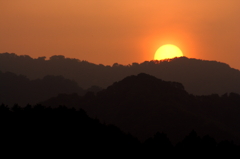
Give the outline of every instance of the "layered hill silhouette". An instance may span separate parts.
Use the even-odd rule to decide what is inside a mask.
[[[218,157],[222,156],[225,152],[232,155],[239,152],[240,147],[231,142],[227,141],[216,142],[215,139],[208,135],[200,138],[195,131],[193,131],[178,143],[174,146],[167,136],[167,134],[158,132],[143,142],[139,142],[139,140],[131,135],[123,132],[116,126],[112,125],[101,124],[97,119],[93,119],[87,116],[86,112],[83,110],[70,109],[62,106],[55,108],[45,107],[41,105],[36,105],[34,106],[28,105],[24,107],[15,106],[10,109],[2,103],[0,106],[0,122],[2,131],[1,132],[1,144],[5,146],[1,148],[4,154],[14,152],[14,154],[19,156],[24,153],[24,156],[33,156],[35,153],[41,156],[70,157],[82,157],[84,156],[99,157],[103,156],[108,158],[115,156],[125,157],[128,156],[158,158],[165,156],[171,157],[192,156],[197,154],[199,156],[213,155]]]
[[[124,66],[116,63],[111,66],[105,66],[101,64],[97,65],[86,61],[81,61],[77,59],[72,59],[59,55],[52,56],[48,61],[45,56],[34,59],[29,56],[19,56],[13,53],[0,53],[0,71],[5,72],[12,72],[18,75],[22,74],[32,80],[42,78],[47,75],[63,76],[68,79],[76,81],[80,87],[85,89],[94,85],[105,88],[117,81],[131,75],[136,75],[143,72],[167,81],[176,81],[182,83],[187,91],[192,94],[199,95],[209,95],[215,93],[221,95],[228,92],[233,92],[240,93],[240,71],[232,68],[227,64],[215,61],[210,61],[195,59],[190,59],[186,57],[182,57],[169,60],[157,61],[146,61],[142,63],[133,63],[130,65]]]
[[[81,110],[69,109],[65,107],[59,107],[54,109],[45,107],[40,105],[33,106],[29,105],[22,107],[15,106],[11,109],[2,104],[0,107],[1,138],[1,142],[4,146],[1,150],[7,150],[3,152],[14,152],[18,155],[24,152],[24,156],[33,156],[33,154],[37,154],[41,156],[51,155],[56,157],[63,157],[64,154],[69,157],[84,156],[93,153],[92,156],[99,157],[101,154],[105,156],[110,155],[109,151],[118,154],[134,154],[139,147],[140,142],[129,134],[123,133],[120,129],[113,125],[108,125],[102,124],[97,120],[88,117],[85,111]]]
[[[146,140],[149,136],[153,136],[157,131],[166,133],[172,141],[173,143],[177,143],[193,129],[197,131],[200,136],[208,134],[219,140],[232,140],[239,143],[240,135],[240,128],[239,124],[240,120],[239,113],[240,115],[240,95],[235,93],[225,94],[221,96],[214,94],[206,96],[197,96],[189,94],[184,88],[182,84],[175,82],[167,82],[150,75],[143,73],[140,74],[129,76],[118,82],[116,82],[110,86],[96,94],[91,92],[87,93],[83,96],[79,96],[76,94],[67,95],[62,94],[57,97],[48,100],[42,103],[47,106],[56,107],[60,105],[64,105],[71,107],[80,108],[86,110],[90,117],[97,118],[102,122],[115,125],[125,132],[129,132],[134,136],[138,137],[142,141]]]
[[[52,97],[56,96],[61,93],[65,93],[69,94],[76,93],[80,95],[84,95],[86,92],[91,91],[95,92],[101,89],[97,87],[92,87],[86,90],[78,86],[78,85],[75,81],[67,79],[61,76],[49,76],[51,75],[46,76],[41,79],[30,80],[25,76],[21,75],[17,75],[13,73],[9,72],[4,73],[0,71],[0,103],[3,103],[12,106],[15,104],[17,104],[21,106],[25,106],[27,104],[32,104],[34,105],[40,102],[48,99]]]

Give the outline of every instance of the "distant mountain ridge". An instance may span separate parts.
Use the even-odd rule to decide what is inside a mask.
[[[227,64],[215,61],[211,61],[195,59],[190,59],[186,57],[182,57],[169,60],[157,61],[146,61],[142,63],[132,63],[132,65],[124,66],[116,63],[111,66],[105,66],[101,64],[97,65],[86,61],[81,61],[77,59],[72,59],[59,55],[52,56],[48,61],[45,57],[41,57],[34,59],[29,56],[19,56],[13,53],[2,53],[0,56],[0,71],[5,72],[9,71],[18,75],[21,74],[26,76],[31,79],[35,79],[42,78],[47,75],[53,75],[58,76],[60,75],[68,79],[75,80],[81,88],[88,88],[95,85],[105,88],[113,83],[131,75],[136,75],[142,72],[146,73],[167,81],[174,81],[182,83],[187,92],[197,95],[207,95],[216,93],[221,95],[228,92],[235,92],[240,94],[240,71],[232,68]]]

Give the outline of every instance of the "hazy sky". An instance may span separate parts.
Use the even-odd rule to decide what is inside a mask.
[[[29,55],[34,58],[41,56],[63,55],[72,58],[76,58],[98,64],[111,65],[116,62],[125,65],[134,62],[140,62],[152,60],[155,52],[161,45],[170,43],[176,45],[182,50],[184,55],[191,58],[196,58],[208,60],[214,60],[224,62],[235,68],[240,69],[240,0],[145,0],[0,0],[0,53],[6,52],[15,53],[19,55]]]

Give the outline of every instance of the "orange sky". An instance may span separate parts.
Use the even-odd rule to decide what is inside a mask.
[[[219,61],[227,63],[232,67],[240,69],[240,0],[202,0],[198,1],[188,0],[89,0],[0,0],[0,53],[7,52],[22,55],[29,55],[34,58],[41,56],[63,55],[72,58],[76,58],[98,64],[112,65],[113,63],[117,63],[126,65],[135,62],[141,62],[153,59],[155,51],[163,44],[170,43],[177,45],[187,57]]]

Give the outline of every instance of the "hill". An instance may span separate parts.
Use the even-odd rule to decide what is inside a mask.
[[[191,131],[194,129],[202,136],[208,134],[219,140],[233,140],[239,143],[240,135],[240,128],[238,124],[240,121],[239,112],[240,114],[240,95],[233,93],[227,94],[220,96],[216,94],[205,96],[195,96],[188,93],[184,89],[182,84],[175,82],[170,82],[164,81],[153,76],[142,73],[141,74],[129,76],[120,81],[116,82],[107,88],[95,94],[90,92],[81,97],[76,94],[68,95],[63,94],[42,103],[47,106],[57,107],[59,105],[65,105],[70,107],[81,108],[85,110],[90,116],[108,124],[114,124],[124,131],[129,132],[134,136],[138,137],[142,141],[146,140],[149,136],[153,136],[157,131],[166,133],[174,144],[178,142]]]
[[[41,79],[30,80],[25,76],[21,75],[17,75],[13,73],[9,72],[4,73],[0,71],[0,103],[3,103],[8,105],[11,106],[15,104],[19,104],[20,106],[24,106],[27,104],[32,104],[34,105],[40,102],[48,99],[52,97],[56,96],[61,93],[65,93],[69,94],[72,93],[76,93],[80,95],[84,95],[86,92],[90,90],[94,92],[97,91],[101,90],[100,88],[96,87],[92,87],[87,90],[82,89],[84,88],[79,87],[77,83],[75,81],[67,79],[61,76],[49,76],[51,75],[46,76]]]
[[[68,109],[65,107],[60,107],[53,109],[38,105],[34,106],[28,105],[25,107],[21,107],[15,106],[11,109],[10,109],[4,105],[0,105],[0,121],[2,130],[1,133],[1,143],[5,146],[1,149],[5,152],[14,152],[20,155],[29,156],[33,156],[36,154],[43,156],[49,155],[63,157],[61,156],[82,157],[90,154],[95,157],[99,157],[99,155],[109,156],[113,154],[120,154],[124,153],[124,155],[136,153],[140,146],[140,142],[129,134],[123,133],[120,129],[113,125],[100,124],[98,120],[88,117],[83,110]]]
[[[65,58],[64,56],[58,55],[53,56],[47,61],[45,57],[41,57],[34,59],[29,56],[19,56],[13,53],[2,53],[0,56],[0,71],[5,72],[12,72],[18,75],[22,74],[26,76],[31,80],[41,78],[47,75],[63,76],[64,77],[76,81],[80,87],[85,89],[95,85],[104,88],[106,88],[113,83],[122,79],[127,76],[134,75],[141,73],[146,73],[167,81],[176,81],[183,84],[187,92],[197,95],[209,95],[215,93],[221,95],[228,92],[228,93],[233,92],[240,94],[240,71],[235,69],[224,63],[197,59],[190,59],[186,57],[182,57],[169,60],[159,61],[146,61],[142,63],[133,63],[130,65],[124,66],[116,63],[111,66],[105,66],[101,64],[97,65],[89,62],[76,59]]]

